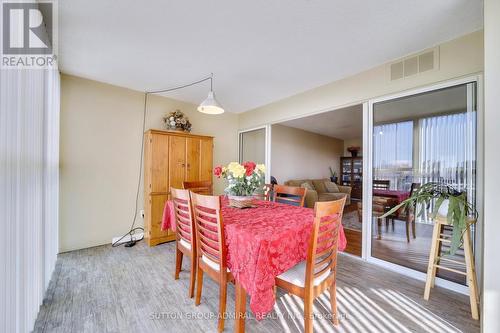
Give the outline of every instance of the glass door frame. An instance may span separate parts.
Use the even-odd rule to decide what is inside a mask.
[[[247,129],[241,130],[238,131],[238,162],[240,163],[245,162],[242,159],[242,134],[253,131],[263,129],[265,130],[265,161],[264,163],[266,167],[265,180],[266,183],[270,183],[271,171],[271,125],[270,124]]]
[[[372,225],[372,210],[373,154],[373,106],[377,103],[437,90],[463,84],[472,83],[476,83],[477,123],[476,187],[476,204],[479,214],[479,218],[476,225],[475,240],[475,247],[476,271],[478,275],[479,288],[481,291],[481,279],[483,231],[484,161],[484,139],[483,135],[484,131],[483,92],[482,84],[483,78],[481,74],[461,78],[402,92],[368,100],[363,105],[363,148],[364,152],[363,167],[363,195],[362,204],[364,208],[362,214],[363,225],[362,226],[362,258],[368,261],[386,268],[422,281],[426,280],[426,273],[422,272],[393,263],[376,258],[371,255]],[[437,277],[435,284],[464,294],[468,294],[468,287]],[[468,90],[468,99],[471,93]]]

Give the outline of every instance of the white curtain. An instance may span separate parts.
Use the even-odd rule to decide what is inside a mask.
[[[413,121],[405,121],[403,122],[385,124],[374,126],[373,135],[373,148],[374,156],[373,161],[374,175],[374,179],[390,180],[390,189],[395,189],[406,190],[408,186],[406,179],[412,173],[413,157]]]
[[[0,240],[0,266],[3,270],[0,274],[0,332],[28,332],[32,330],[47,287],[55,265],[58,247],[59,129],[59,112],[60,90],[59,74],[57,70],[29,69],[1,69],[0,74],[0,183],[0,219],[2,223],[2,230]]]
[[[471,203],[475,203],[476,161],[476,112],[473,110],[468,112],[425,118],[419,120],[419,136],[420,140],[419,159],[419,170],[422,183],[432,182],[436,182],[448,184],[460,191],[467,191],[468,199]]]

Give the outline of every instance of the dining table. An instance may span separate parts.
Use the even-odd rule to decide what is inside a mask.
[[[274,286],[276,277],[306,259],[314,218],[314,210],[310,208],[289,205],[270,201],[256,200],[252,208],[235,208],[230,206],[227,198],[223,196],[221,210],[225,236],[225,243],[227,250],[227,265],[235,280],[235,332],[245,332],[246,304],[247,294],[250,299],[249,305],[257,320],[261,320],[273,310],[275,302]],[[165,204],[162,222],[162,230],[170,229],[175,232],[175,215],[172,201],[168,200]],[[340,223],[338,245],[339,252],[345,250],[347,243],[343,228]]]

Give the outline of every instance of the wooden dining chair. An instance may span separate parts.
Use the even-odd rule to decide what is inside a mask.
[[[207,195],[212,195],[213,193],[213,185],[211,181],[184,181],[183,184],[183,188],[195,193]]]
[[[389,190],[390,186],[390,180],[373,180],[373,189],[388,190]]]
[[[336,201],[322,202],[316,202],[314,209],[315,216],[306,260],[293,267],[276,278],[276,285],[291,294],[301,297],[304,301],[304,325],[306,333],[311,333],[313,330],[312,316],[313,312],[313,301],[327,289],[329,290],[333,324],[338,325],[337,307],[336,300],[336,275],[338,240],[339,228],[341,224],[343,211],[346,199],[345,197]]]
[[[414,239],[416,238],[416,226],[415,222],[416,218],[415,216],[416,210],[416,205],[410,205],[403,209],[403,208],[391,215],[386,219],[386,226],[390,218],[392,222],[392,230],[394,230],[395,220],[405,222],[406,226],[406,234],[407,242],[410,243],[410,228]],[[413,194],[422,184],[419,183],[412,183],[410,190],[410,198]]]
[[[273,185],[271,184],[264,184],[264,186],[262,188],[262,193],[256,193],[255,196],[262,200],[267,201],[271,201],[272,197],[273,189]]]
[[[302,207],[304,206],[305,197],[307,192],[306,188],[290,186],[280,185],[274,185],[273,192],[272,201],[277,202],[294,205]]]
[[[183,255],[185,255],[190,258],[191,264],[189,292],[189,297],[192,298],[194,294],[196,271],[196,255],[197,251],[196,244],[195,229],[192,211],[190,195],[188,190],[171,188],[171,198],[172,198],[175,215],[176,233],[176,258],[174,280],[179,279],[179,275],[182,268]]]
[[[227,291],[227,283],[235,281],[226,264],[226,252],[224,231],[221,210],[221,197],[217,196],[210,196],[198,194],[191,192],[191,196],[197,241],[197,287],[196,292],[195,305],[200,305],[203,281],[203,274],[205,273],[216,282],[219,284],[219,308],[218,331],[223,332],[226,307]]]

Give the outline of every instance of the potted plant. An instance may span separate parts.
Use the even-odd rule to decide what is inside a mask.
[[[330,179],[333,183],[337,183],[338,179],[336,171],[333,171],[332,167],[329,167],[330,173],[331,175]]]
[[[230,205],[234,207],[241,208],[252,207],[252,203],[254,199],[254,194],[263,189],[265,174],[265,166],[262,164],[258,164],[249,161],[242,164],[233,161],[226,166],[218,166],[214,168],[214,175],[219,178],[227,179],[228,185],[225,190],[225,192],[228,196]]]
[[[401,208],[420,207],[418,213],[415,209],[416,216],[422,216],[433,201],[434,207],[431,213],[432,218],[439,216],[447,219],[448,223],[453,226],[453,231],[450,249],[450,253],[454,254],[460,246],[462,242],[462,237],[465,231],[477,220],[478,214],[477,210],[467,201],[466,192],[459,191],[447,184],[430,182],[413,191],[413,195],[391,209],[379,218],[383,218],[393,214]]]

